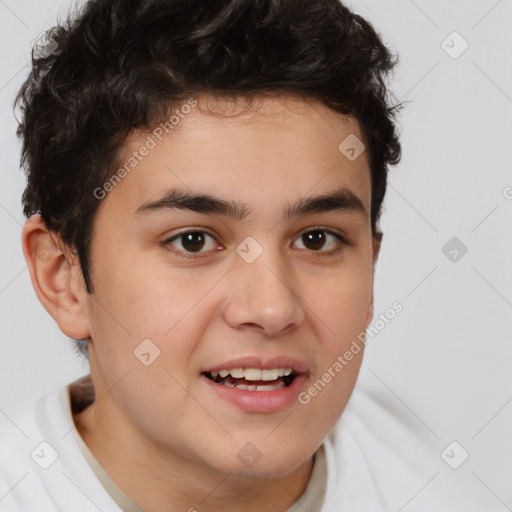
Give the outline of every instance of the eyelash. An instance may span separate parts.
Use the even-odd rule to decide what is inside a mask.
[[[191,230],[181,232],[161,242],[160,245],[173,252],[188,259],[197,259],[203,257],[207,252],[192,253],[180,250],[175,248],[170,244],[174,241],[187,234],[196,233],[206,234],[215,239],[214,236],[206,231],[197,229],[189,229]],[[313,253],[317,253],[321,256],[336,256],[343,248],[343,246],[352,246],[353,244],[340,234],[329,229],[318,226],[302,232],[300,236],[307,234],[311,232],[320,231],[331,235],[335,237],[339,243],[339,247],[328,252],[320,250],[318,251],[308,251]]]

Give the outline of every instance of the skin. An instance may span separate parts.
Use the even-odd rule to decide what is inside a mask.
[[[352,163],[337,148],[350,133],[364,139],[357,121],[336,112],[314,100],[290,96],[261,97],[251,106],[211,96],[200,97],[198,105],[103,199],[95,219],[91,253],[92,296],[86,292],[77,259],[37,215],[26,221],[22,243],[37,296],[67,336],[89,339],[90,365],[97,401],[74,419],[76,427],[93,454],[125,493],[149,512],[197,509],[201,511],[286,511],[305,490],[313,468],[312,456],[340,416],[352,392],[361,364],[362,349],[307,406],[297,402],[277,413],[248,413],[216,397],[198,376],[203,367],[252,354],[267,358],[284,355],[306,362],[311,372],[303,391],[320,378],[372,320],[373,312],[373,275],[380,244],[372,234],[370,219],[350,210],[315,213],[289,220],[283,218],[283,206],[304,197],[319,196],[345,185],[371,210],[370,170],[366,151]],[[139,216],[134,213],[145,201],[158,199],[167,188],[180,186],[247,203],[252,214],[244,221],[183,210],[161,211]],[[207,232],[201,258],[189,259],[177,253],[191,247],[178,238],[166,248],[158,243],[187,228],[201,228]],[[300,235],[316,226],[344,233],[352,245],[340,245],[332,235],[327,236],[324,247],[316,250]],[[263,253],[250,265],[235,252],[236,246],[250,235],[263,247]],[[148,337],[159,348],[160,356],[149,366],[143,365],[133,352]],[[249,441],[263,454],[260,460],[249,469],[235,455]],[[127,142],[121,163],[147,140],[148,133],[134,132]],[[325,255],[338,247],[340,252],[333,256]]]

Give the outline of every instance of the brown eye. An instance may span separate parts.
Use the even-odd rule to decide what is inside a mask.
[[[182,235],[181,236],[181,243],[185,250],[193,252],[200,251],[203,246],[204,246],[205,242],[205,238],[202,232],[192,232]]]
[[[319,230],[314,230],[316,231],[311,231],[302,235],[302,240],[305,245],[314,250],[320,250],[324,245],[326,241],[326,237],[324,232]]]
[[[343,245],[350,245],[344,237],[335,232],[326,229],[316,228],[317,229],[310,230],[301,234],[300,239],[305,248],[313,252],[319,252],[324,255],[332,255],[338,253],[341,249]],[[327,247],[327,250],[321,250]]]
[[[213,248],[217,245],[213,236],[203,231],[195,230],[188,231],[179,233],[165,240],[162,245],[183,256],[192,258],[201,256],[204,253]],[[207,247],[207,250],[202,250],[208,243],[209,237],[213,242],[213,246]],[[178,241],[181,247],[175,245]]]

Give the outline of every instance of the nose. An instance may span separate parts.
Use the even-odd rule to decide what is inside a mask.
[[[300,290],[296,290],[297,280],[278,251],[266,248],[260,256],[250,264],[237,255],[235,264],[229,275],[228,296],[224,302],[224,317],[226,322],[235,329],[252,330],[274,337],[287,333],[303,324],[305,316]]]

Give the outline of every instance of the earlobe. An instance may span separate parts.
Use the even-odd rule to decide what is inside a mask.
[[[85,310],[85,300],[87,293],[81,282],[81,273],[78,266],[74,263],[76,259],[65,247],[56,234],[49,231],[46,227],[40,215],[35,215],[26,221],[22,234],[22,246],[34,289],[42,305],[54,319],[63,333],[69,337],[77,339],[85,339],[91,337]]]

